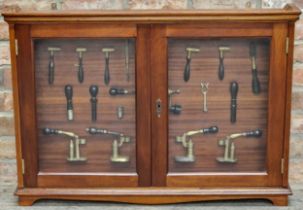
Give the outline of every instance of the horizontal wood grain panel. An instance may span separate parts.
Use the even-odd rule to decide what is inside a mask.
[[[129,37],[136,37],[137,32],[135,24],[77,24],[45,24],[41,25],[31,25],[31,37],[36,38],[42,37],[47,38],[59,38],[86,37],[84,38],[93,37],[105,37],[109,38],[114,37],[124,38]]]
[[[111,187],[134,187],[138,186],[138,178],[137,174],[125,174],[123,175],[119,174],[115,175],[111,174],[105,175],[106,174],[97,174],[99,173],[89,175],[85,174],[81,175],[81,173],[75,175],[51,174],[43,173],[38,175],[38,187],[48,187],[52,188],[57,187],[65,187],[63,188],[70,187],[75,188],[80,187],[84,188]],[[102,175],[102,179],[101,176]]]

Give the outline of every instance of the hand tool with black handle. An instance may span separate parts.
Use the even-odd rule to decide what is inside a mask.
[[[91,100],[91,118],[92,122],[96,122],[97,118],[97,105],[98,99],[97,101],[97,96],[99,89],[97,85],[91,85],[89,89],[89,90],[91,97],[90,102]]]

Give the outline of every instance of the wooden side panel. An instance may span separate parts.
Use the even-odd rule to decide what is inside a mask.
[[[20,110],[19,93],[20,95],[18,88],[18,80],[17,65],[17,61],[15,35],[15,25],[10,24],[9,26],[10,44],[11,57],[12,75],[13,92],[14,102],[14,116],[15,128],[16,150],[17,168],[18,184],[18,188],[22,188],[24,187],[24,183],[22,171],[22,146],[21,131]]]
[[[288,27],[287,23],[276,23],[273,27],[273,34],[271,46],[270,74],[269,89],[269,103],[268,126],[268,142],[267,155],[268,159],[267,162],[268,182],[268,186],[280,186],[282,183],[281,162],[284,139],[284,126],[285,114],[281,113],[285,113],[286,85],[287,72],[286,65],[287,58],[286,53],[286,42]]]
[[[138,30],[136,44],[136,85],[137,101],[136,105],[137,109],[137,150],[136,148],[137,156],[137,170],[139,177],[139,186],[150,186],[151,184],[151,123],[151,98],[150,85],[151,81],[150,72],[151,68],[150,63],[150,26],[146,25],[139,25]]]
[[[289,161],[289,157],[290,131],[291,111],[292,86],[292,77],[293,61],[294,41],[294,30],[295,24],[293,23],[289,23],[288,28],[289,45],[288,49],[287,66],[287,74],[286,78],[287,78],[286,90],[286,94],[285,119],[285,124],[284,139],[283,156],[284,160],[283,181],[283,185],[284,187],[288,187],[288,181]]]
[[[168,90],[167,53],[167,40],[165,36],[165,26],[157,25],[152,26],[151,39],[151,74],[152,82],[151,80],[152,94],[151,98],[152,130],[152,186],[166,186],[166,179],[168,163],[167,164],[168,146],[168,112],[167,108],[168,104]],[[157,113],[157,100],[160,104],[160,113]]]
[[[17,65],[18,85],[20,109],[21,134],[22,144],[22,155],[24,160],[25,166],[24,183],[26,187],[35,187],[37,183],[38,161],[37,145],[36,126],[36,114],[35,116],[36,109],[35,86],[35,76],[33,64],[32,49],[32,44],[30,34],[30,25],[16,25],[16,37],[18,40],[18,50]]]

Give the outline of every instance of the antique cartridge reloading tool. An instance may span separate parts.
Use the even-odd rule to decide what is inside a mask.
[[[231,102],[230,121],[231,123],[235,123],[237,118],[237,101],[238,87],[238,83],[234,81],[235,82],[231,82],[230,86]]]
[[[225,46],[219,46],[219,61],[218,76],[221,81],[222,79],[223,81],[225,72],[224,61],[224,52],[229,51],[230,49],[229,47]]]
[[[67,118],[70,122],[71,121],[74,119],[73,110],[73,104],[72,100],[73,94],[73,87],[70,85],[66,85],[64,90],[65,92],[65,94],[67,102]]]
[[[201,50],[197,48],[193,48],[190,47],[186,48],[187,53],[186,60],[186,64],[184,70],[184,80],[185,82],[189,81],[190,77],[191,65],[191,59],[192,53],[195,53],[200,51]]]
[[[97,103],[98,101],[96,97],[98,93],[99,89],[97,85],[91,85],[89,89],[89,90],[91,97],[90,102],[91,100],[91,118],[92,122],[95,122],[97,119]]]
[[[105,63],[104,78],[104,82],[107,86],[110,82],[110,77],[109,62],[109,57],[110,53],[115,51],[115,49],[113,48],[103,48],[102,51],[105,55]]]
[[[72,132],[69,132],[55,129],[49,128],[44,128],[43,130],[43,134],[46,135],[62,135],[70,138],[69,149],[69,157],[67,157],[67,161],[72,162],[83,162],[87,160],[87,158],[83,157],[81,157],[80,152],[80,145],[82,145],[86,144],[86,140],[85,139],[81,139],[79,136]]]
[[[111,96],[124,95],[129,95],[135,93],[135,90],[130,91],[126,89],[122,88],[113,87],[109,89],[109,93]]]
[[[49,62],[48,69],[48,82],[49,84],[53,84],[54,81],[55,67],[54,52],[62,50],[60,49],[62,48],[54,47],[48,47],[48,51],[50,52]]]
[[[112,151],[111,162],[123,163],[128,162],[129,162],[129,157],[127,156],[123,156],[119,154],[119,148],[121,148],[124,143],[129,143],[131,139],[130,138],[129,136],[125,136],[123,133],[111,131],[103,129],[95,128],[91,127],[86,129],[87,132],[92,135],[110,135],[114,137],[114,140],[112,146]]]
[[[176,94],[180,94],[181,91],[179,89],[175,90],[170,89],[168,90],[169,102],[169,111],[172,113],[177,115],[181,113],[182,109],[182,106],[178,104],[172,104],[172,96]]]
[[[224,147],[224,156],[222,157],[218,157],[217,160],[218,162],[227,163],[236,163],[237,161],[237,159],[235,157],[235,153],[236,147],[235,149],[235,144],[233,141],[234,139],[242,137],[254,137],[258,138],[262,136],[262,131],[259,129],[255,130],[241,133],[235,133],[225,137],[225,138],[218,141],[218,145]]]
[[[193,162],[195,161],[195,157],[193,149],[194,145],[192,141],[192,137],[198,134],[217,133],[219,129],[218,128],[217,126],[212,126],[212,127],[200,129],[198,130],[189,131],[181,135],[176,137],[176,141],[177,143],[181,143],[183,147],[187,150],[187,154],[184,156],[176,156],[175,159],[176,162],[181,162],[186,163]]]
[[[81,83],[83,83],[84,79],[84,74],[83,59],[83,53],[87,51],[87,49],[85,48],[76,48],[76,52],[78,52],[78,64],[75,65],[78,67],[78,81]]]
[[[252,90],[254,94],[259,94],[261,90],[259,78],[258,80],[258,76],[256,62],[256,44],[255,42],[251,42],[250,45],[250,53],[252,69]]]
[[[201,82],[201,91],[203,95],[203,112],[208,112],[207,103],[207,95],[209,83],[205,82]]]

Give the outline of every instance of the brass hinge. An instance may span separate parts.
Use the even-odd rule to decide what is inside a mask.
[[[289,50],[289,37],[287,37],[286,40],[286,54],[288,54]]]
[[[24,159],[21,160],[22,173],[24,176],[25,172],[25,163]]]
[[[284,174],[284,167],[285,161],[283,157],[281,160],[281,174]]]
[[[18,49],[19,49],[18,45],[18,41],[19,40],[15,39],[15,53],[17,57],[18,53]]]

